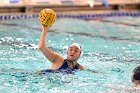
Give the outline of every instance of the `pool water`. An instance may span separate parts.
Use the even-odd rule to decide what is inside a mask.
[[[59,53],[66,58],[66,50],[69,45],[74,42],[79,43],[82,47],[83,54],[79,60],[79,63],[83,65],[88,69],[95,70],[98,72],[96,73],[84,70],[82,71],[77,71],[73,74],[68,74],[55,73],[57,74],[50,73],[43,75],[36,74],[37,71],[51,67],[51,64],[43,55],[38,49],[37,47],[41,32],[41,27],[37,19],[21,20],[15,20],[1,21],[0,24],[0,86],[0,92],[3,93],[65,93],[126,93],[139,93],[140,89],[137,87],[133,87],[130,77],[133,70],[140,62],[140,17],[114,17],[110,18],[106,18],[97,20],[88,20],[72,19],[66,18],[58,19],[55,23],[50,29],[46,39],[48,47]]]

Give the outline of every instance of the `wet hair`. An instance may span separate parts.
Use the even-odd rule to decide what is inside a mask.
[[[138,66],[134,69],[133,74],[134,74],[133,77],[135,80],[140,80],[140,66]]]

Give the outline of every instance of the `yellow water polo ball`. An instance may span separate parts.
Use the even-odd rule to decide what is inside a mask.
[[[46,9],[41,10],[41,12],[40,12],[38,17],[41,24],[46,27],[49,27],[55,22],[56,18],[56,13],[51,9],[46,8]]]

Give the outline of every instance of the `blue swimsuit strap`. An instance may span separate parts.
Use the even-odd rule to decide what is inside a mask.
[[[72,68],[75,69],[79,69],[79,64],[78,63]]]
[[[70,61],[66,59],[65,58],[63,65],[58,69],[60,70],[69,68],[68,65],[67,61]],[[78,69],[79,68],[79,64],[77,63],[78,64],[74,65],[72,69],[75,70],[73,69]]]
[[[64,60],[64,61],[63,65],[59,68],[58,69],[60,70],[69,68],[68,67],[67,60]]]
[[[63,72],[70,73],[75,70],[79,68],[79,64],[78,63],[74,66],[72,67],[74,68],[69,68],[68,66],[67,59],[65,59],[63,65],[59,68],[55,70],[50,69],[46,69],[41,71],[43,73],[41,74],[46,74],[46,72],[55,73]]]

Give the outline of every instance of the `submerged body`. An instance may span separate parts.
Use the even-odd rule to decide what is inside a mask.
[[[48,69],[42,70],[42,73],[45,74],[48,72],[55,73],[62,73],[60,72],[64,73],[71,74],[75,71],[78,70],[79,66],[78,62],[75,66],[74,65],[71,69],[68,65],[70,61],[71,62],[70,60],[65,59],[63,65],[59,68],[54,70],[52,69]]]

